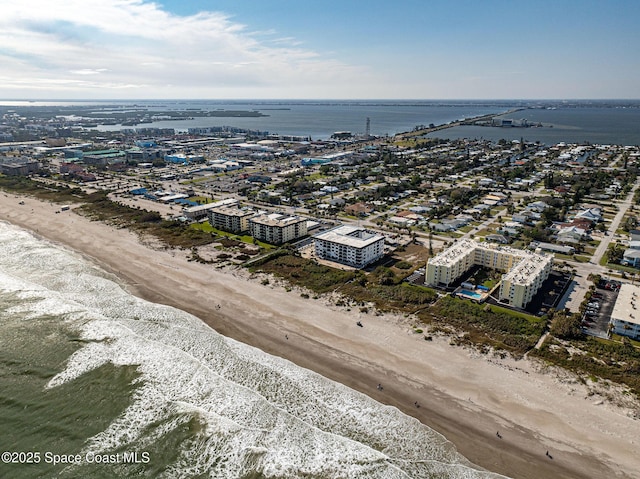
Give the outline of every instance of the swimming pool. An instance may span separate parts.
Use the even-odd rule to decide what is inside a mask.
[[[462,289],[458,294],[478,300],[482,298],[482,294],[464,289]]]

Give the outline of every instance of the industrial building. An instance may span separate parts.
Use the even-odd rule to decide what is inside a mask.
[[[640,310],[637,309],[637,304],[640,298],[640,287],[634,285],[622,283],[611,315],[610,324],[612,333],[628,337],[636,340],[640,340]]]
[[[249,228],[251,236],[259,240],[272,244],[282,244],[296,240],[307,235],[307,220],[297,216],[289,216],[276,213],[271,214],[264,214],[253,217],[249,219]]]
[[[105,166],[111,164],[124,162],[126,158],[126,152],[115,149],[110,149],[108,150],[104,150],[85,152],[83,153],[82,158],[86,165],[101,166]]]
[[[475,241],[466,239],[458,242],[428,261],[426,274],[425,283],[434,286],[449,286],[475,265],[504,272],[499,291],[498,300],[507,304],[523,309],[529,303],[551,272],[553,256],[536,253],[493,244],[480,244]]]
[[[361,268],[380,259],[384,253],[384,236],[372,232],[360,227],[347,225],[343,225],[324,232],[314,236],[315,252],[317,257],[344,264],[357,268]]]

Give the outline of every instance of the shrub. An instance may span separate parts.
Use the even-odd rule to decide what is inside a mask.
[[[162,219],[161,215],[157,212],[153,211],[150,211],[143,214],[139,217],[138,222],[142,223],[153,222],[160,222]]]
[[[395,264],[395,267],[402,270],[406,270],[411,269],[412,265],[406,261],[399,261],[399,262]]]

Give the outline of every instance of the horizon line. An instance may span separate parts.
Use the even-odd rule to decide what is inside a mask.
[[[419,102],[488,102],[492,101],[501,102],[608,102],[639,102],[640,98],[118,98],[114,99],[102,98],[0,98],[0,102],[126,102],[138,101],[142,102],[159,101],[165,102],[176,101],[192,102],[199,101],[230,102],[248,102],[252,101],[271,102],[372,102],[408,102],[412,101]]]

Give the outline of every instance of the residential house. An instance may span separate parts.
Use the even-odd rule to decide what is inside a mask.
[[[640,239],[633,239],[635,235],[637,237],[639,236],[636,234],[632,234],[631,237],[632,238],[629,242],[629,248],[624,251],[623,256],[622,264],[631,266],[636,267],[640,267]],[[639,230],[631,230],[635,232]]]
[[[560,242],[567,243],[565,242],[574,243],[579,242],[588,239],[588,232],[581,228],[571,225],[572,226],[560,227],[556,235],[558,241]]]
[[[502,244],[509,244],[509,241],[510,242],[508,238],[501,234],[490,234],[485,237],[486,242],[492,242]]]
[[[540,213],[544,212],[550,206],[545,202],[541,201],[537,201],[535,202],[530,203],[524,207],[528,210]]]
[[[584,210],[583,210],[576,214],[574,218],[581,218],[589,220],[593,222],[599,222],[603,221],[602,213],[599,208],[589,208]]]
[[[373,211],[373,207],[365,203],[359,202],[345,207],[345,212],[352,215],[359,216],[365,216],[369,214]]]
[[[454,231],[457,229],[456,228],[449,224],[445,223],[429,223],[429,228],[434,231],[439,232],[447,232]]]
[[[624,251],[623,256],[622,264],[634,267],[640,267],[640,249],[629,248]]]

